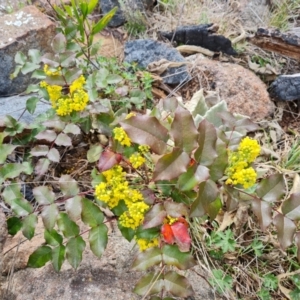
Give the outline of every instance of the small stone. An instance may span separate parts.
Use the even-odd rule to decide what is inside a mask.
[[[149,39],[142,39],[126,42],[124,51],[125,55],[124,61],[131,63],[137,63],[140,67],[145,68],[151,63],[160,61],[161,59],[165,59],[171,62],[186,62],[185,60],[177,50],[163,43],[159,42]],[[172,84],[177,85],[190,79],[186,64],[179,67],[169,68],[161,75],[165,84]]]

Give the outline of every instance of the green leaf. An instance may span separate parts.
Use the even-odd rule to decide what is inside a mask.
[[[184,103],[184,106],[192,113],[193,117],[196,117],[199,113],[199,115],[204,116],[206,112],[208,109],[203,93],[203,89],[200,89],[199,91],[194,94],[191,100]]]
[[[104,217],[104,216],[100,208],[91,201],[85,198],[83,198],[82,201],[82,220],[83,222],[91,227],[94,227],[103,223]]]
[[[73,83],[73,81],[74,81],[79,78],[79,77],[82,73],[82,70],[79,68],[74,68],[70,69],[63,69],[65,70],[64,75],[65,79],[69,85]]]
[[[47,243],[48,244],[55,247],[56,246],[61,245],[63,241],[63,237],[54,229],[49,230],[45,229],[44,233],[44,237]]]
[[[34,235],[35,229],[37,222],[37,217],[35,214],[31,214],[24,218],[23,223],[22,232],[25,237],[29,240],[31,240],[32,239]]]
[[[167,213],[162,203],[157,203],[159,204],[155,204],[145,215],[144,219],[143,228],[146,229],[156,227],[162,225],[164,219],[167,215]]]
[[[209,205],[214,201],[215,201],[218,195],[219,191],[216,185],[212,180],[208,180],[199,184],[197,197],[191,207],[191,212],[190,217],[200,217],[202,216],[209,211]]]
[[[78,235],[80,231],[79,228],[79,227],[76,223],[71,220],[70,219],[66,213],[60,213],[58,218],[57,221],[58,228],[62,231],[65,237],[73,237]]]
[[[93,253],[99,258],[101,257],[107,245],[108,238],[107,234],[108,230],[106,225],[102,224],[101,224],[96,227],[92,228],[89,233],[89,237],[90,247]]]
[[[65,37],[62,33],[58,33],[54,38],[52,41],[51,45],[54,52],[55,53],[61,53],[65,51],[66,49],[66,42],[67,42]]]
[[[95,8],[98,3],[99,0],[90,0],[88,3],[88,8],[87,12],[88,14],[92,13],[92,12]]]
[[[53,191],[47,186],[38,186],[40,187],[35,187],[32,191],[35,198],[37,202],[41,205],[46,205],[51,204],[53,203],[55,199],[55,195]]]
[[[40,132],[34,137],[38,140],[47,140],[45,141],[53,142],[57,137],[57,135],[55,131],[53,130],[45,130]],[[44,146],[43,144],[42,146]]]
[[[40,158],[36,164],[35,167],[35,171],[37,175],[41,176],[43,175],[48,171],[50,163],[49,159],[45,158]]]
[[[47,155],[47,154],[49,151],[49,147],[46,145],[38,145],[34,147],[33,147],[30,152],[31,155],[34,156],[43,156]]]
[[[41,214],[42,218],[45,228],[49,230],[53,229],[54,226],[59,212],[57,205],[54,203],[45,207],[44,207]]]
[[[199,165],[199,166],[195,165],[194,166],[190,166],[185,173],[181,174],[179,178],[176,186],[179,190],[184,191],[188,191],[192,190],[200,183],[209,179],[209,169],[204,166]]]
[[[281,214],[278,213],[274,218],[273,220],[273,224],[274,224],[277,230],[278,240],[281,246],[284,250],[290,246],[292,244],[294,235],[296,231],[296,227],[295,223]]]
[[[27,265],[29,267],[35,268],[39,268],[43,266],[49,261],[50,261],[52,256],[51,254],[52,250],[50,247],[46,246],[41,246],[30,255]]]
[[[57,137],[55,141],[55,144],[59,146],[72,146],[72,141],[70,137],[64,133],[60,133]]]
[[[152,151],[158,154],[163,154],[166,149],[166,143],[168,139],[168,130],[163,126],[160,123],[155,117],[151,117],[146,115],[137,115],[123,121],[119,123],[124,129],[132,141],[140,145],[149,145]]]
[[[65,205],[65,209],[68,215],[73,221],[77,221],[80,217],[82,212],[82,201],[81,203],[82,197],[77,195],[78,196],[75,196],[66,200]]]
[[[8,219],[7,220],[7,226],[8,232],[9,234],[14,236],[22,227],[22,221],[17,217],[12,217]]]
[[[69,240],[66,246],[66,257],[68,261],[74,269],[77,269],[82,260],[82,254],[86,246],[86,244],[81,236],[76,236],[78,237],[74,237]]]
[[[226,144],[221,140],[219,139],[217,140],[216,149],[217,156],[214,160],[210,167],[209,166],[210,172],[211,180],[216,181],[223,177],[228,164],[228,152],[226,148]]]
[[[214,220],[217,216],[220,211],[220,210],[222,207],[222,202],[220,198],[218,197],[217,199],[212,202],[208,203],[205,207],[205,210],[206,212],[209,216],[211,220]]]
[[[123,79],[120,75],[114,74],[109,74],[106,79],[108,84],[116,84],[120,83]]]
[[[91,34],[94,35],[102,30],[107,26],[109,22],[115,14],[118,9],[119,8],[115,7],[105,15],[93,26]]]
[[[155,272],[151,272],[146,275],[145,275],[139,280],[134,289],[135,293],[141,296],[157,294],[158,293],[163,289],[164,285],[163,279],[163,275],[158,272],[154,273]]]
[[[130,242],[134,237],[135,235],[135,230],[132,230],[134,229],[123,227],[118,221],[118,227],[121,232],[121,233],[124,238]]]
[[[52,249],[52,263],[53,267],[57,273],[58,272],[59,272],[63,263],[65,259],[65,247],[64,245],[60,245]]]
[[[285,192],[285,185],[284,178],[283,174],[274,174],[269,177],[262,180],[258,185],[256,191],[258,196],[264,200],[264,201],[271,202],[277,201],[281,199]]]
[[[206,120],[203,120],[199,125],[198,130],[199,134],[198,141],[199,146],[195,152],[194,155],[195,160],[200,164],[206,166],[208,166],[212,164],[214,160],[217,156],[216,148],[217,136],[216,130],[214,126]]]
[[[69,175],[62,175],[60,179],[59,178],[59,183],[61,190],[65,197],[66,196],[74,196],[78,194],[79,192],[78,184],[76,180],[75,180]]]
[[[27,60],[26,54],[25,56],[21,51],[18,51],[15,56],[15,61],[17,64],[24,65]]]
[[[219,113],[228,111],[226,102],[223,100],[221,101],[212,107],[205,113],[204,118],[216,127],[220,127],[223,123]]]
[[[160,249],[156,247],[153,247],[139,253],[133,263],[132,268],[134,270],[141,271],[145,271],[151,267],[152,267],[161,263],[162,261],[162,253]]]
[[[287,200],[283,202],[282,207],[282,213],[289,219],[298,221],[300,218],[300,192],[296,193],[294,193],[290,195],[290,196]]]
[[[8,155],[12,154],[12,153],[17,146],[18,148],[18,145],[5,144],[1,144],[0,147],[0,164],[4,164],[6,160]]]
[[[33,212],[33,208],[29,202],[21,198],[17,198],[12,200],[11,200],[9,204],[10,204],[11,208],[15,214],[21,217],[27,216],[29,214]]]
[[[163,259],[162,258],[163,262],[167,265],[174,266],[181,270],[185,270],[191,268],[196,265],[196,262],[191,254],[187,252],[181,252],[178,247],[177,245],[164,245],[162,249]]]
[[[156,164],[155,167],[152,180],[156,181],[161,180],[171,180],[178,177],[178,176],[187,171],[187,167],[190,161],[190,159],[189,155],[185,152],[178,148],[173,148],[173,152],[166,154],[159,159]]]
[[[60,160],[60,156],[59,151],[55,148],[51,148],[53,149],[50,149],[47,155],[47,157],[50,161],[55,162],[57,162],[57,164]]]
[[[92,163],[98,161],[103,150],[102,146],[98,144],[93,144],[95,145],[91,145],[90,148],[87,153],[87,158],[90,163]]]
[[[22,165],[17,163],[7,163],[2,166],[0,170],[0,182],[3,182],[5,179],[18,177],[23,171],[24,169]]]
[[[160,234],[160,228],[157,228],[159,227],[145,229],[141,226],[137,228],[136,233],[135,235],[137,239],[145,239],[150,240],[155,238],[159,236]]]
[[[3,193],[2,191],[2,196],[5,202],[11,205],[12,201],[17,198],[23,198],[23,196],[20,191],[21,187],[21,185],[17,183],[11,183],[9,186],[5,187]]]
[[[30,62],[27,61],[27,63],[26,61],[21,70],[21,71],[24,75],[30,73],[34,71],[40,67],[39,64],[37,64]]]
[[[186,277],[180,275],[173,271],[170,271],[165,274],[164,279],[164,283],[166,291],[173,295],[177,297],[186,298],[193,295],[195,293],[194,292]]]
[[[28,98],[26,102],[26,108],[30,114],[33,114],[35,112],[36,106],[39,100],[39,98],[35,96]]]
[[[175,147],[177,147],[189,154],[197,147],[197,142],[198,132],[195,126],[193,118],[190,112],[180,106],[178,106],[175,113],[174,119],[171,126],[170,134],[173,138],[175,143]]]
[[[39,50],[35,49],[31,49],[28,51],[28,55],[32,62],[36,64],[40,64],[41,60],[41,54]]]

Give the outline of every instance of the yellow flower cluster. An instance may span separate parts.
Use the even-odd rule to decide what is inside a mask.
[[[72,83],[69,88],[69,92],[65,96],[62,92],[62,87],[55,85],[49,85],[44,81],[40,82],[40,86],[46,89],[48,93],[52,106],[56,111],[59,116],[70,115],[74,111],[80,111],[84,110],[89,100],[88,94],[84,91],[83,86],[85,83],[85,79],[82,75]]]
[[[155,247],[159,245],[159,240],[160,239],[156,238],[150,240],[144,239],[139,239],[135,238],[140,250],[140,251],[144,251],[149,248]]]
[[[179,218],[175,218],[168,215],[164,220],[164,223],[167,224],[171,225],[175,223],[178,219]]]
[[[115,140],[119,141],[121,145],[126,146],[131,146],[131,141],[124,129],[121,127],[117,127],[113,129],[114,137]]]
[[[136,113],[135,112],[131,112],[128,114],[127,115],[125,118],[126,119],[128,119],[132,117],[132,116],[136,116]]]
[[[120,216],[119,221],[123,227],[135,229],[143,223],[144,217],[145,212],[150,208],[144,201],[142,193],[129,187],[129,184],[125,177],[126,173],[123,170],[121,166],[118,165],[113,167],[113,168],[102,173],[104,175],[106,182],[102,182],[98,184],[95,188],[95,195],[97,199],[107,204],[109,208],[113,208],[117,206],[122,199],[124,201],[128,209]]]
[[[47,76],[56,76],[60,75],[61,71],[61,67],[58,67],[57,70],[54,71],[50,70],[48,65],[46,63],[44,66],[44,70],[43,68],[44,71]]]
[[[136,152],[134,153],[129,157],[129,161],[134,168],[136,169],[138,168],[145,163],[146,160],[145,159],[142,155]]]
[[[138,151],[139,149],[140,153],[145,154],[149,152],[150,150],[150,146],[146,145],[140,145],[138,148]]]
[[[257,141],[246,137],[240,142],[237,152],[229,152],[229,165],[225,172],[228,177],[226,184],[238,185],[238,184],[242,185],[245,189],[249,188],[254,185],[256,181],[257,175],[254,169],[250,165],[256,158],[260,152],[260,147]]]

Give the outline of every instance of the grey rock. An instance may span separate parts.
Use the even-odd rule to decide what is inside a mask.
[[[19,117],[22,122],[29,124],[33,122],[36,118],[40,114],[44,113],[51,108],[50,104],[39,102],[38,103],[34,114],[30,114],[28,111],[24,111],[26,107],[26,103],[29,98],[33,96],[31,93],[31,95],[21,96],[17,95],[9,97],[0,97],[0,119],[2,119],[5,115],[9,115],[15,118],[15,119],[19,119]]]
[[[271,85],[269,89],[270,95],[275,98],[279,100],[287,101],[298,100],[300,99],[300,73],[296,73],[298,74],[290,75],[283,75],[278,77]]]
[[[202,25],[186,26],[181,26],[176,29],[175,32],[160,32],[161,35],[171,41],[171,40],[177,42],[177,44],[181,44],[199,46],[208,49],[212,51],[225,53],[229,55],[237,55],[236,51],[232,47],[231,41],[223,36],[214,34],[214,32],[210,30],[213,24],[206,24]]]
[[[129,63],[136,62],[140,67],[145,68],[147,67],[149,63],[156,62],[162,59],[165,59],[172,62],[185,62],[185,60],[177,50],[163,43],[155,41],[150,39],[146,40],[141,39],[127,42],[124,50],[125,56],[124,60]],[[184,65],[179,67],[169,68],[160,76],[163,78],[164,83],[177,85],[190,79],[190,76],[187,70],[187,66]]]
[[[2,260],[2,256],[1,254],[3,250],[4,246],[7,236],[8,233],[7,232],[6,218],[0,206],[0,267],[1,265]]]
[[[100,3],[100,7],[103,14],[105,14],[115,7],[119,7],[116,13],[109,23],[108,27],[117,27],[122,25],[126,22],[126,18],[125,15],[122,10],[122,4],[121,6],[119,2],[124,3],[124,6],[128,12],[131,12],[135,10],[140,10],[142,11],[150,9],[153,7],[153,0],[102,0]]]
[[[43,53],[51,51],[50,45],[55,33],[55,24],[50,20],[34,6],[27,6],[15,13],[14,13],[0,17],[0,34],[1,38],[0,43],[0,66],[1,70],[0,75],[0,96],[4,96],[16,94],[23,92],[27,87],[31,80],[29,72],[27,75],[20,74],[13,80],[10,79],[10,74],[14,72],[15,66],[14,58],[16,53],[20,51],[27,55],[29,49],[38,49]]]

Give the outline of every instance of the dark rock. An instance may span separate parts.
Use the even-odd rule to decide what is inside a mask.
[[[143,40],[142,39],[138,40],[130,41],[125,44],[124,54],[125,52],[125,61],[130,63],[135,62],[142,68],[146,68],[149,63],[156,62],[162,59],[165,59],[172,62],[185,62],[185,60],[177,50],[163,43],[148,39],[149,40]],[[187,70],[187,66],[184,65],[179,67],[169,68],[164,73],[160,74],[163,79],[164,83],[171,84],[178,84],[186,81],[190,79],[190,76]]]
[[[123,1],[126,8],[127,9],[131,11],[138,10],[144,10],[151,9],[153,6],[153,0],[121,0],[122,1],[117,0],[101,0],[100,4],[100,8],[103,14],[105,14],[115,7],[119,7],[116,13],[109,23],[108,27],[117,27],[123,25],[126,21],[125,15],[122,11],[121,7],[120,2]]]
[[[279,100],[287,101],[298,100],[300,99],[300,73],[292,75],[283,75],[278,77],[271,85],[269,89],[270,95],[275,98]]]
[[[222,52],[229,55],[237,55],[236,51],[232,47],[232,45],[230,40],[221,35],[215,35],[210,29],[213,24],[203,24],[205,25],[186,26],[182,26],[177,28],[174,36],[174,32],[160,32],[161,36],[166,38],[171,41],[171,40],[175,41],[178,45],[181,44],[199,46],[210,50],[216,52]]]

